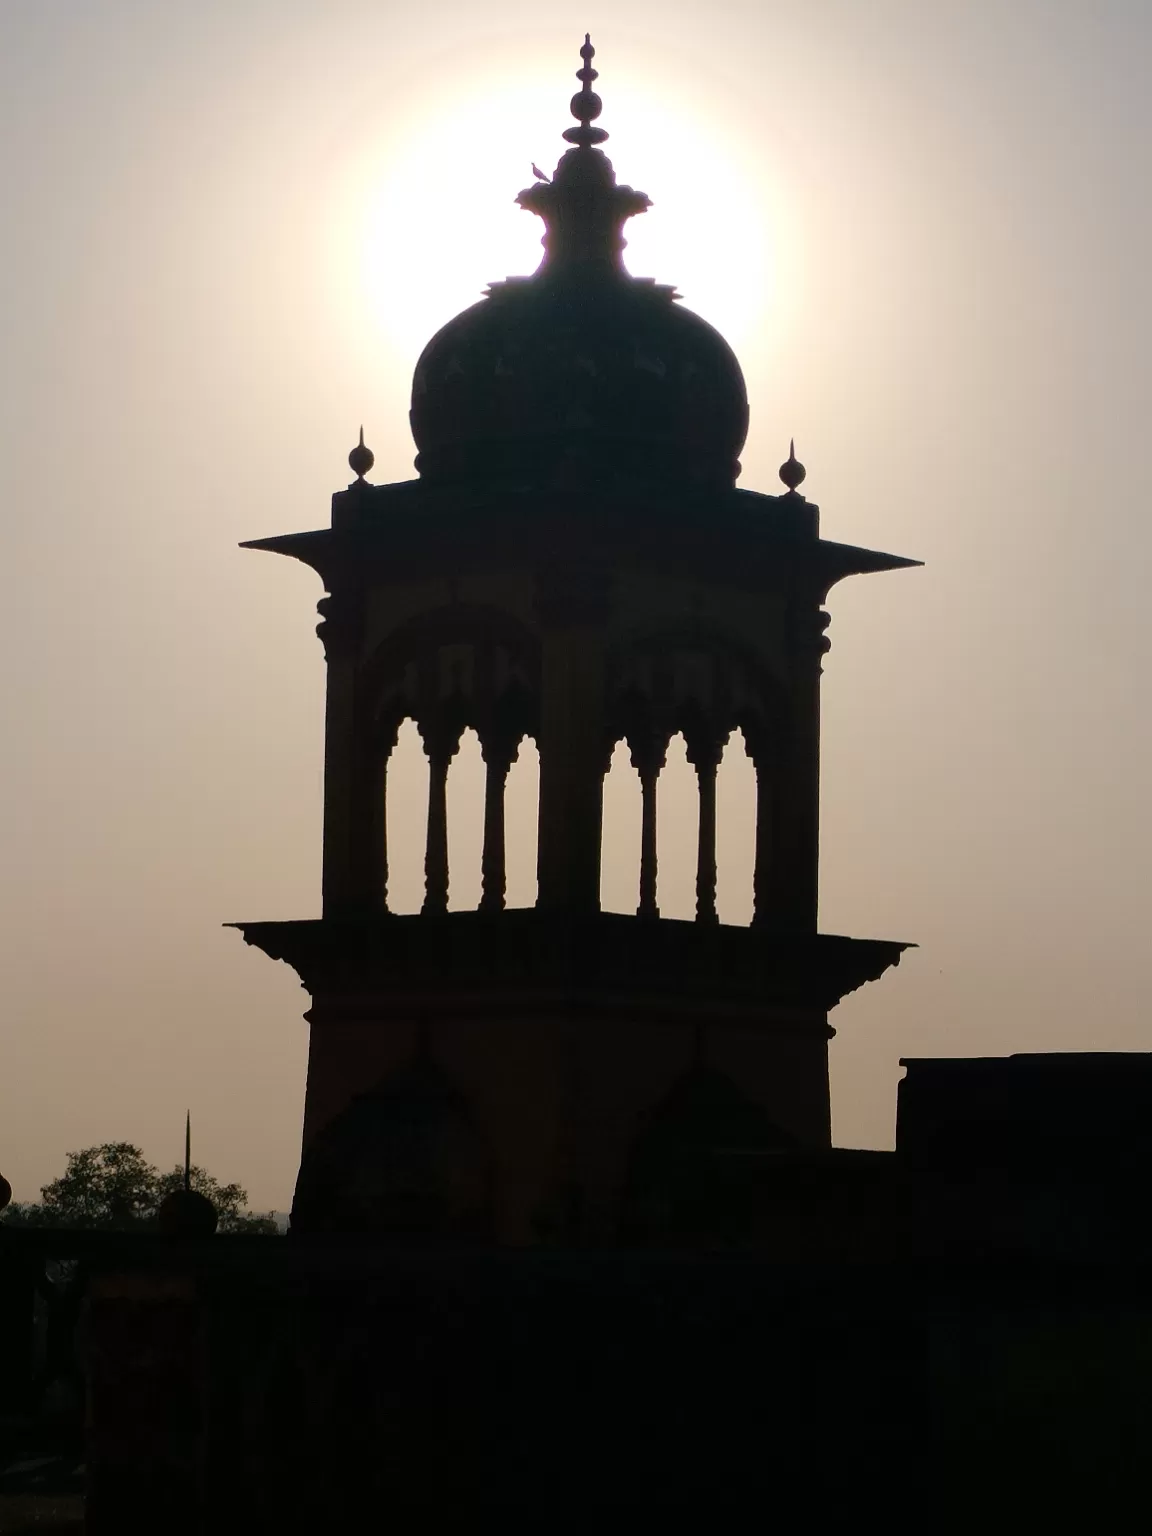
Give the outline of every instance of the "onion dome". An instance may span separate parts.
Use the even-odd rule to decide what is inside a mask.
[[[521,207],[544,220],[544,257],[535,275],[494,283],[480,301],[448,323],[428,342],[415,369],[411,413],[419,473],[426,481],[495,480],[513,484],[562,484],[568,478],[721,487],[733,485],[748,424],[747,396],[738,360],[718,331],[678,303],[674,288],[630,276],[623,265],[624,223],[650,206],[647,195],[617,182],[611,162],[599,147],[608,135],[593,123],[601,112],[601,100],[591,89],[593,48],[586,37],[572,111],[579,124],[563,133],[570,144],[551,179],[539,179],[516,198]]]
[[[0,1175],[0,1211],[7,1207],[11,1200],[12,1194],[12,1188],[10,1183],[4,1176]]]

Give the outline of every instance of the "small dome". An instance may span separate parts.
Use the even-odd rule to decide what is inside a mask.
[[[555,483],[566,475],[722,487],[734,484],[749,418],[742,370],[731,348],[711,325],[677,303],[673,288],[629,276],[622,261],[624,222],[650,205],[645,194],[617,184],[611,162],[596,145],[608,135],[587,125],[601,105],[590,89],[590,44],[585,43],[584,91],[573,98],[572,109],[583,125],[566,133],[575,146],[564,154],[551,181],[544,177],[518,195],[519,204],[545,221],[545,257],[535,275],[494,284],[483,299],[444,326],[425,347],[414,372],[411,417],[419,473],[427,480],[492,479],[521,484]]]
[[[170,1236],[205,1237],[215,1234],[218,1223],[218,1214],[212,1201],[203,1194],[188,1188],[180,1188],[167,1195],[160,1205],[157,1213],[158,1225],[161,1231]]]

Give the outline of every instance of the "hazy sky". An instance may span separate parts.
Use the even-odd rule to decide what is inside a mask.
[[[323,658],[314,634],[317,577],[293,563],[235,549],[240,539],[323,525],[361,420],[384,480],[412,474],[406,415],[411,369],[423,339],[493,279],[534,266],[540,226],[511,202],[537,164],[556,163],[583,30],[592,29],[616,171],[655,200],[630,231],[631,270],[672,282],[739,350],[753,407],[742,485],[769,491],[793,433],[827,535],[926,560],[925,570],[854,579],[834,590],[825,689],[821,924],[826,931],[918,941],[899,968],[833,1014],[834,1128],[840,1144],[891,1145],[900,1055],[1149,1048],[1150,656],[1152,253],[1152,10],[1145,0],[837,0],[557,5],[431,1],[399,11],[380,0],[7,0],[0,8],[0,534],[0,696],[4,728],[0,1166],[25,1199],[61,1168],[66,1149],[130,1138],[161,1164],[176,1162],[190,1104],[197,1159],[266,1206],[288,1206],[298,1155],[307,1038],[297,980],[219,924],[318,913]],[[666,831],[665,911],[688,905],[687,818]],[[725,849],[739,846],[740,773],[727,774]],[[466,759],[452,790],[460,806],[479,784]],[[739,867],[725,885],[726,916],[740,917]],[[664,808],[686,805],[672,779]]]

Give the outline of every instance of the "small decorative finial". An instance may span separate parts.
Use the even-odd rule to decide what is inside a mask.
[[[12,1195],[12,1187],[9,1181],[2,1175],[0,1175],[0,1212],[10,1203]]]
[[[794,438],[790,443],[790,450],[788,459],[779,467],[779,477],[790,492],[796,492],[798,488],[806,478],[806,467],[795,458]]]
[[[605,142],[609,135],[604,129],[590,126],[602,111],[602,100],[591,88],[592,82],[598,78],[598,72],[590,65],[595,52],[590,40],[590,35],[586,34],[584,43],[580,50],[583,66],[575,75],[582,83],[582,89],[571,98],[570,110],[581,126],[564,130],[563,139],[578,146],[588,147]]]
[[[218,1223],[218,1214],[211,1200],[191,1187],[191,1158],[190,1111],[186,1111],[186,1124],[183,1187],[168,1194],[161,1203],[157,1212],[157,1221],[162,1234],[175,1237],[209,1237],[215,1233]]]
[[[374,453],[365,445],[363,428],[361,425],[358,443],[349,454],[348,463],[359,481],[363,481],[365,476],[372,468],[374,464]]]

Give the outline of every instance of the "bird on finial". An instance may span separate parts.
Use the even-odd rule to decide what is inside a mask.
[[[575,75],[582,83],[582,89],[571,98],[570,110],[581,126],[565,130],[562,135],[565,140],[579,146],[588,147],[604,142],[609,134],[603,129],[590,126],[602,110],[602,99],[590,89],[592,82],[598,78],[598,72],[590,65],[596,51],[590,43],[590,35],[586,34],[584,43],[580,50],[583,66]]]
[[[779,467],[779,477],[791,493],[795,492],[806,477],[806,470],[804,465],[797,460],[795,455],[794,438],[790,442],[790,450],[788,459]]]
[[[537,180],[547,183],[552,179],[545,173],[533,162],[531,166],[532,173]]]
[[[372,468],[374,464],[374,453],[365,445],[363,428],[361,425],[358,443],[349,454],[348,459],[349,465],[357,477],[358,481],[363,481],[365,476]]]

